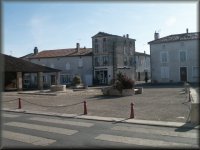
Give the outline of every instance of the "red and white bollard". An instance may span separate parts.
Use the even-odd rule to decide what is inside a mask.
[[[22,99],[18,98],[18,109],[21,109],[21,100]]]
[[[134,118],[134,107],[133,109],[134,104],[132,102],[131,104],[131,109],[130,118]]]
[[[87,108],[86,101],[84,101],[84,115],[87,115]]]

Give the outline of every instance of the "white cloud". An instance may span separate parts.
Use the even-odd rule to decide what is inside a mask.
[[[176,17],[174,16],[169,17],[165,22],[165,24],[167,27],[171,27],[175,25],[177,21]]]

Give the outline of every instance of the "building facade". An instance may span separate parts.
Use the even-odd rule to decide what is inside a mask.
[[[180,34],[176,34],[160,38],[158,33],[155,33],[154,38],[155,38],[153,41],[149,42],[150,46],[150,52],[151,70],[151,74],[152,82],[199,82],[199,44],[199,32],[192,33],[188,33],[188,29],[187,28],[186,33]]]
[[[151,78],[150,65],[150,55],[145,53],[145,50],[144,53],[136,52],[135,53],[136,69],[136,75],[135,79],[138,81],[144,81],[146,76],[149,80]]]
[[[55,68],[61,70],[59,78],[59,84],[66,85],[71,84],[73,79],[73,77],[77,75],[81,77],[83,84],[90,86],[92,85],[92,49],[90,48],[80,48],[80,44],[78,43],[77,42],[76,48],[64,49],[49,50],[45,50],[40,52],[39,53],[36,47],[34,50],[34,55],[26,55],[29,57],[23,57],[23,59],[26,59],[33,63],[42,65],[43,66],[47,66],[51,68]],[[48,87],[55,84],[55,77],[53,74],[49,73],[43,75],[43,81],[45,86]],[[34,84],[36,79],[35,75],[31,74],[27,74],[27,79],[30,79],[29,84]]]
[[[127,75],[130,78],[134,80],[135,74],[135,65],[134,61],[135,47],[135,39],[133,39],[129,38],[128,34],[123,36],[114,35],[102,32],[98,33],[92,37],[92,42],[93,56],[92,61],[93,59],[93,78],[94,84],[101,85],[108,85],[112,83],[116,78],[117,73],[120,72]]]

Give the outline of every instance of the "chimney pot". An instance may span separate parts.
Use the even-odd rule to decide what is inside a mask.
[[[34,49],[34,55],[38,54],[38,48],[36,46]]]
[[[126,37],[129,38],[129,34],[126,34]]]
[[[76,43],[76,48],[78,52],[80,48],[80,44],[78,43]]]
[[[187,34],[189,31],[187,27],[186,32]]]
[[[159,33],[155,32],[154,35],[154,40],[160,39],[159,38]]]

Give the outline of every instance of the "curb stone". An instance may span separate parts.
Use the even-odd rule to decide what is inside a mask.
[[[71,118],[82,119],[91,120],[102,121],[115,122],[122,123],[137,124],[146,125],[155,126],[172,127],[177,127],[192,128],[199,129],[199,125],[197,125],[190,123],[172,122],[162,121],[144,120],[137,119],[121,118],[107,117],[95,116],[91,116],[80,114],[68,114],[58,113],[46,112],[32,111],[26,110],[20,109],[22,110],[17,109],[13,110],[6,108],[5,108],[1,111],[13,112],[29,114],[44,115],[49,116],[62,117]]]

